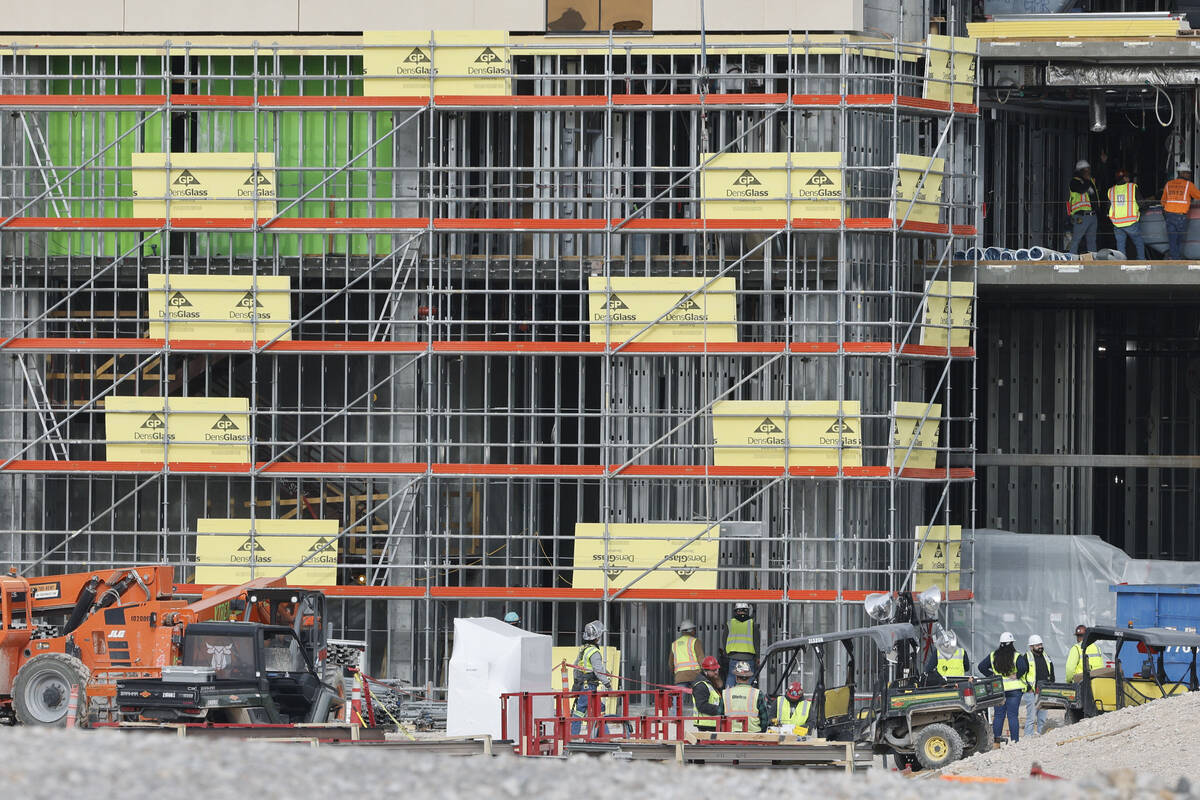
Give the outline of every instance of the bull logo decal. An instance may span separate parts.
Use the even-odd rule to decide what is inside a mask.
[[[215,670],[221,670],[227,668],[230,664],[230,657],[233,644],[221,645],[206,644],[207,652],[212,656],[211,663],[211,667]]]

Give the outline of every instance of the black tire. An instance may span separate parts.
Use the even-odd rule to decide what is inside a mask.
[[[79,659],[60,653],[44,653],[33,657],[20,668],[13,683],[12,702],[16,718],[20,724],[47,727],[66,727],[70,687],[78,687],[77,724],[82,724],[86,716],[88,701],[86,692],[90,674],[88,669]]]
[[[973,747],[964,749],[967,755],[990,752],[994,747],[994,737],[991,723],[982,714],[973,716],[970,721],[971,734],[973,741]]]
[[[950,724],[936,723],[921,728],[916,734],[914,740],[916,755],[922,766],[928,769],[939,769],[961,758],[963,754],[963,740]]]
[[[913,773],[922,770],[922,765],[914,754],[906,754],[898,753],[893,755],[893,762],[897,770],[902,772],[906,769],[910,769]]]
[[[1064,720],[1067,725],[1072,725],[1085,719],[1082,710],[1070,707],[1066,707],[1064,715]]]

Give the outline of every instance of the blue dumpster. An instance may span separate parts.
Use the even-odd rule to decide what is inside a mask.
[[[1159,584],[1127,585],[1123,584],[1109,586],[1117,594],[1115,627],[1162,627],[1195,633],[1200,625],[1200,584]],[[1180,680],[1191,661],[1191,653],[1181,648],[1170,648],[1163,660],[1169,680]],[[1148,656],[1135,650],[1136,645],[1123,645],[1120,655],[1124,672],[1128,676],[1139,671]]]

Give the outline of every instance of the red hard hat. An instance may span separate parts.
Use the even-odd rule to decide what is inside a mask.
[[[791,682],[786,689],[786,696],[792,700],[799,700],[802,696],[803,690],[800,682]]]
[[[713,670],[715,671],[720,669],[720,665],[718,659],[712,656],[708,656],[703,659],[701,666],[702,670]]]

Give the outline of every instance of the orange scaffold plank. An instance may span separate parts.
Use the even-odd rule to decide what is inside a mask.
[[[262,109],[305,109],[320,110],[345,108],[358,110],[437,107],[460,108],[525,108],[536,109],[605,107],[608,103],[607,95],[452,95],[366,96],[286,95],[277,96],[160,94],[141,95],[41,94],[2,94],[0,98],[0,108],[79,108],[150,109],[167,105],[184,108],[253,109],[256,103]],[[838,107],[844,102],[846,106],[886,108],[895,105],[906,110],[944,112],[972,115],[979,113],[976,105],[889,94],[801,94],[771,93],[681,93],[677,94],[613,94],[613,106],[668,107],[711,106],[780,106],[790,102],[795,106],[818,107]]]
[[[506,218],[480,219],[476,218],[298,217],[253,220],[246,218],[176,218],[168,224],[166,218],[17,217],[0,226],[12,230],[82,231],[138,230],[151,231],[167,227],[180,231],[203,231],[330,232],[412,231],[435,230],[461,231],[568,232],[665,232],[714,230],[731,231],[775,231],[789,228],[788,221],[780,219],[745,220],[735,219],[648,219],[640,218],[592,219]],[[974,236],[975,227],[910,221],[900,225],[902,230],[939,235]],[[897,222],[890,218],[848,218],[844,222],[844,229],[886,231],[895,229]],[[837,230],[843,227],[839,220],[794,218],[789,222],[792,230]]]
[[[450,354],[541,355],[767,355],[783,353],[820,354],[887,355],[894,351],[889,342],[845,342],[841,348],[833,342],[640,342],[627,343],[530,341],[445,341],[290,340],[272,341],[138,338],[60,337],[18,337],[0,341],[0,350],[20,352],[69,353],[155,353],[162,351],[189,353],[237,353],[258,350],[269,353],[333,353],[392,354],[429,352]],[[946,347],[907,345],[901,348],[901,354],[916,356],[968,358],[974,356],[974,347]]]
[[[310,585],[299,587],[323,592],[326,596],[336,598],[416,599],[427,598],[446,600],[504,599],[552,601],[556,600],[597,601],[605,598],[632,601],[722,601],[777,602],[784,601],[833,602],[837,601],[860,602],[875,591],[858,590],[838,592],[834,590],[781,590],[697,589],[650,589],[630,588],[622,592],[618,589],[603,590],[598,588],[542,587],[436,586],[431,587],[400,585],[379,586],[347,585],[326,586]],[[179,583],[174,585],[174,594],[186,596],[197,596],[214,587],[208,584]],[[945,599],[952,602],[972,599],[972,592],[965,591],[951,591]]]
[[[221,475],[257,473],[268,476],[303,476],[326,477],[383,475],[429,475],[439,477],[519,477],[557,479],[596,479],[608,477],[680,479],[766,479],[784,477],[785,467],[646,465],[610,465],[607,470],[601,465],[551,465],[402,462],[260,462],[254,463],[130,461],[17,459],[4,465],[2,471],[28,473],[90,474],[148,474],[157,473]],[[971,467],[895,470],[884,466],[850,467],[796,465],[785,468],[788,477],[833,478],[884,478],[894,475],[898,478],[920,480],[965,480],[975,477]]]

